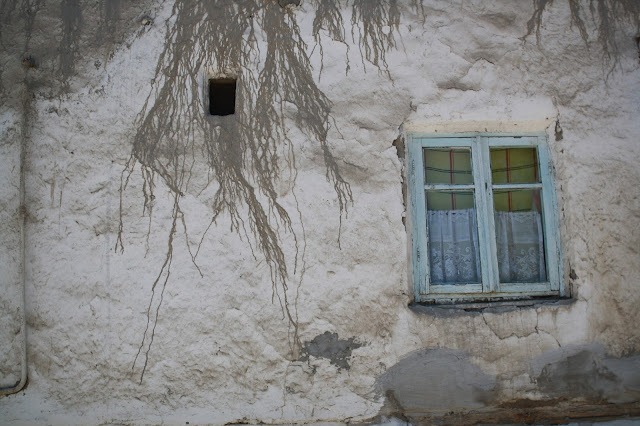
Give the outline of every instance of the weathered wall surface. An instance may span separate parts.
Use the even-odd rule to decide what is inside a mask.
[[[20,379],[22,279],[25,283],[29,384],[21,393],[0,398],[1,423],[178,423],[357,421],[391,415],[462,420],[461,413],[520,421],[546,417],[640,412],[639,252],[640,182],[640,70],[636,6],[630,1],[601,1],[591,12],[590,3],[544,2],[500,1],[303,2],[283,7],[277,2],[202,5],[198,2],[63,2],[2,1],[0,143],[0,284],[0,380],[7,387]],[[414,306],[405,222],[403,152],[399,140],[412,132],[511,131],[546,130],[555,164],[568,301],[471,309]],[[239,77],[239,111],[236,118],[214,119],[204,116],[205,79],[230,74]],[[20,207],[20,154],[24,159],[24,217]],[[21,231],[23,220],[25,253],[22,274]]]

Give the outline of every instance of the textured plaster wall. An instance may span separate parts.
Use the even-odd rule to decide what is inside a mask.
[[[295,346],[294,331],[273,291],[268,264],[249,236],[238,237],[227,214],[219,217],[203,241],[195,268],[185,242],[197,245],[210,222],[211,198],[194,191],[179,197],[189,236],[179,227],[174,236],[172,265],[143,379],[140,360],[133,365],[145,329],[152,286],[166,256],[173,198],[161,180],[156,181],[152,229],[142,207],[143,178],[135,170],[121,199],[120,187],[143,105],[149,93],[168,25],[172,26],[171,3],[145,1],[133,6],[117,1],[101,5],[80,1],[2,3],[2,105],[0,109],[0,322],[0,379],[6,387],[20,379],[21,315],[27,318],[29,384],[21,393],[0,398],[1,423],[201,423],[365,420],[383,414],[422,416],[502,407],[522,401],[568,401],[574,411],[584,404],[637,404],[640,400],[639,336],[640,159],[640,66],[633,18],[617,10],[617,56],[606,59],[586,2],[584,14],[589,41],[586,45],[572,19],[568,2],[558,0],[544,9],[538,42],[534,34],[523,39],[534,11],[531,2],[440,1],[398,2],[398,27],[380,26],[383,35],[392,31],[397,45],[386,52],[387,68],[376,69],[363,55],[360,30],[351,26],[352,3],[339,5],[346,36],[343,43],[320,31],[322,51],[312,36],[316,4],[304,0],[281,10],[295,19],[306,42],[316,85],[332,102],[328,144],[354,198],[341,220],[336,192],[327,180],[322,149],[297,126],[296,107],[285,103],[282,111],[295,157],[295,173],[277,182],[279,202],[288,210],[299,246],[297,261],[292,233],[284,233],[284,253],[291,264],[288,294],[302,346]],[[557,176],[565,281],[571,300],[530,306],[494,306],[479,310],[409,307],[412,300],[406,209],[403,203],[403,159],[393,141],[412,132],[507,131],[547,131]],[[21,147],[25,147],[25,249],[26,314],[20,310],[21,277],[19,185]],[[115,251],[122,203],[124,253]]]

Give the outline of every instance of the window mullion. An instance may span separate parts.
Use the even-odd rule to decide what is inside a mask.
[[[499,272],[497,254],[497,249],[495,225],[494,198],[493,194],[490,146],[491,137],[483,137],[482,150],[484,158],[483,158],[485,166],[483,172],[486,184],[485,186],[486,202],[484,214],[485,215],[487,234],[487,248],[490,264],[490,273],[489,282],[490,291],[495,292],[501,291],[499,281]]]
[[[492,260],[490,251],[485,249],[490,243],[489,224],[487,218],[487,208],[488,204],[487,193],[487,188],[490,188],[490,181],[487,180],[488,159],[485,150],[488,152],[488,148],[485,147],[486,143],[485,138],[477,136],[472,148],[473,170],[475,189],[476,211],[478,230],[478,235],[480,251],[481,269],[483,287],[483,292],[488,292],[492,291]]]

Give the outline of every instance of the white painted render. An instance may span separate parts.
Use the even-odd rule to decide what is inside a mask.
[[[207,186],[206,153],[194,160],[192,188],[178,197],[182,214],[174,234],[171,269],[159,309],[153,286],[166,258],[174,197],[166,183],[157,175],[152,222],[143,210],[143,182],[139,163],[129,177],[126,168],[168,29],[174,24],[173,2],[148,1],[132,6],[120,2],[120,16],[98,44],[101,5],[79,2],[82,17],[72,73],[63,74],[61,2],[46,3],[36,15],[32,32],[25,32],[22,1],[2,28],[0,142],[0,384],[11,387],[20,380],[24,317],[26,321],[28,384],[21,392],[0,398],[0,424],[221,424],[240,421],[273,423],[362,421],[391,414],[435,415],[495,408],[517,400],[566,401],[572,404],[631,404],[637,411],[640,400],[640,184],[640,61],[635,18],[616,8],[614,41],[620,51],[608,58],[598,40],[597,15],[591,15],[588,2],[580,2],[589,42],[582,38],[567,1],[556,1],[544,8],[539,34],[525,35],[534,10],[532,2],[516,1],[398,1],[399,22],[377,29],[395,40],[379,69],[366,58],[361,21],[352,24],[352,1],[339,3],[345,41],[333,40],[325,28],[319,31],[321,48],[312,34],[317,1],[282,7],[264,1],[298,23],[316,86],[331,102],[327,144],[353,196],[342,216],[320,144],[299,126],[301,106],[284,101],[279,105],[289,141],[278,140],[277,200],[291,218],[290,231],[273,214],[287,266],[286,289],[272,282],[269,264],[251,229],[237,233],[228,213],[221,213],[209,231],[216,181]],[[479,310],[412,307],[411,216],[402,196],[407,173],[394,141],[413,133],[534,132],[546,131],[555,169],[567,300],[524,306],[487,306]],[[258,10],[255,36],[261,49],[248,69],[259,71],[268,55],[266,32],[261,29]],[[208,78],[242,71],[201,64],[197,78],[203,86]],[[156,329],[141,381],[148,341],[140,346],[148,323]],[[20,205],[21,149],[23,153],[24,217]],[[116,248],[121,217],[124,252]],[[283,305],[285,293],[294,320],[287,319]],[[388,391],[393,391],[401,407],[392,407]],[[24,218],[24,261],[21,252],[21,228]],[[204,109],[207,88],[198,87]],[[239,216],[246,218],[247,206],[239,206]],[[191,257],[200,244],[195,266]],[[23,284],[26,310],[21,309]]]

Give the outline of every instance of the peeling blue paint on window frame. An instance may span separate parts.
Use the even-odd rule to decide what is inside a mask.
[[[510,133],[408,134],[408,175],[412,224],[411,254],[415,302],[438,303],[452,303],[470,301],[521,299],[543,296],[564,297],[563,269],[554,168],[551,161],[547,135],[543,132],[514,134]],[[423,148],[467,148],[471,150],[473,185],[455,185],[455,189],[472,188],[476,208],[481,269],[481,284],[430,285],[425,190],[427,186],[424,177]],[[491,181],[490,152],[491,147],[517,148],[522,147],[536,147],[537,151],[541,184],[509,184],[509,189],[541,189],[544,244],[548,281],[537,283],[499,283],[494,217],[493,194],[494,186]],[[454,185],[437,185],[443,189],[454,189]]]

